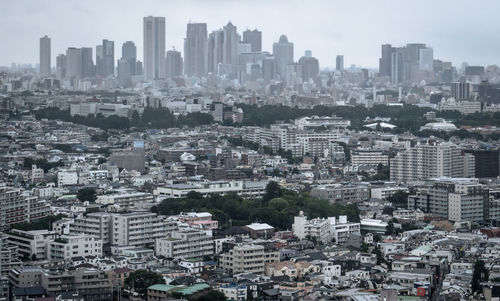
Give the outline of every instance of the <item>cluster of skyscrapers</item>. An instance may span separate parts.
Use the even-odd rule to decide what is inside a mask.
[[[240,36],[236,26],[230,22],[218,30],[208,32],[206,23],[188,23],[187,27],[183,55],[174,48],[166,52],[165,41],[166,35],[165,31],[166,25],[165,18],[149,16],[143,18],[143,63],[137,60],[137,50],[134,42],[128,41],[122,44],[122,57],[115,62],[115,46],[113,41],[104,39],[101,45],[96,45],[95,64],[93,57],[93,48],[87,47],[76,48],[71,46],[65,53],[57,55],[55,75],[58,79],[67,81],[72,88],[84,79],[95,78],[105,79],[116,78],[120,86],[125,87],[131,86],[133,78],[148,81],[160,80],[182,76],[201,78],[211,74],[236,79],[242,82],[279,80],[291,85],[298,84],[315,79],[319,74],[319,61],[312,56],[311,51],[307,51],[298,61],[294,61],[294,45],[284,34],[273,45],[271,53],[262,50],[262,32],[258,30],[245,30]],[[40,39],[40,75],[51,76],[51,61],[50,37],[45,36]],[[337,56],[337,70],[343,70],[343,56]]]
[[[381,57],[379,61],[379,71],[380,75],[390,77],[391,82],[398,84],[404,82],[416,82],[428,78],[434,69],[433,49],[428,47],[425,44],[415,43],[400,47],[394,47],[389,44],[382,45],[382,50]]]

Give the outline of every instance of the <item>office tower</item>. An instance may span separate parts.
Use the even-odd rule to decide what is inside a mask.
[[[273,55],[275,58],[276,62],[277,74],[280,80],[286,80],[286,71],[288,65],[293,64],[294,60],[293,47],[294,47],[293,43],[288,42],[287,35],[281,35],[278,42],[273,44]]]
[[[222,57],[222,64],[227,68],[225,73],[229,73],[232,74],[236,71],[236,67],[238,62],[238,47],[239,37],[237,33],[237,27],[230,22],[223,27],[223,39],[222,44],[223,42]]]
[[[66,55],[64,54],[59,54],[56,58],[56,75],[57,79],[61,80],[65,78],[66,76]]]
[[[166,67],[165,60],[165,17],[156,17],[150,16],[148,17],[144,17],[143,22],[143,72],[145,80],[151,80],[165,78],[165,71]]]
[[[396,48],[392,48],[390,64],[391,70],[390,69],[391,82],[397,84],[402,83],[405,78],[404,74],[404,58],[406,54],[405,51],[406,49],[403,47],[398,47]]]
[[[419,69],[422,71],[433,71],[433,49],[431,48],[426,48],[418,50],[420,51],[419,56]]]
[[[103,76],[114,76],[114,42],[104,39],[102,45],[96,45],[96,64],[97,74]]]
[[[299,59],[298,64],[301,65],[302,79],[307,82],[308,81],[318,76],[319,74],[319,60],[313,57],[304,56]]]
[[[298,63],[293,63],[286,66],[286,83],[288,86],[292,86],[298,84],[302,84],[303,80],[302,69],[302,65]]]
[[[142,61],[137,61],[136,64],[135,71],[135,75],[143,75],[143,65]]]
[[[200,77],[207,73],[207,23],[188,23],[187,26],[186,37],[184,43],[184,52],[185,66],[184,71],[186,75]]]
[[[217,30],[210,33],[208,41],[207,52],[207,68],[209,73],[219,74],[219,66],[222,62],[223,54],[223,30]]]
[[[391,76],[391,66],[392,46],[389,44],[383,44],[381,47],[381,57],[379,60],[379,72],[380,76]]]
[[[466,66],[465,69],[465,76],[482,76],[485,74],[484,67],[482,66]]]
[[[269,57],[265,57],[262,61],[262,75],[264,79],[265,82],[269,82],[274,79],[276,78],[277,71],[276,70],[276,61],[274,57],[272,56],[267,56]]]
[[[40,75],[43,76],[49,76],[51,73],[51,40],[46,34],[44,37],[40,38],[40,43],[39,48],[40,46],[39,52],[40,50]]]
[[[251,44],[251,51],[254,52],[258,52],[262,51],[262,32],[256,29],[254,30],[248,30],[248,29],[243,32],[243,43],[246,43]]]
[[[344,71],[344,56],[342,55],[337,55],[336,58],[336,70],[339,71]]]
[[[170,78],[181,76],[183,72],[183,60],[180,52],[174,49],[167,51],[166,60],[166,69],[167,77]]]
[[[121,58],[118,62],[117,66],[118,76],[118,81],[120,86],[123,87],[129,87],[132,85],[131,80],[131,75],[132,77],[131,70],[131,66],[128,60],[124,58]]]
[[[81,66],[82,70],[81,77],[84,78],[88,77],[92,77],[95,75],[95,71],[93,60],[93,55],[92,48],[88,47],[82,47],[81,50],[82,64]]]
[[[82,73],[82,53],[81,48],[80,48],[71,47],[66,50],[66,78],[68,79],[72,79],[76,77],[81,77]]]
[[[470,95],[470,87],[469,83],[463,82],[455,82],[451,84],[451,91],[452,97],[456,100],[464,100],[469,99]]]
[[[120,58],[127,60],[130,67],[131,76],[132,75],[136,75],[136,67],[137,53],[137,49],[133,41],[128,41],[122,44],[122,57]]]
[[[306,57],[312,57],[312,51],[310,50],[305,50],[304,55]]]
[[[466,153],[462,155],[462,150],[452,143],[442,143],[438,145],[419,145],[407,149],[398,153],[395,157],[390,160],[390,177],[391,181],[404,182],[419,180],[424,180],[439,177],[473,177],[475,167],[474,156]]]

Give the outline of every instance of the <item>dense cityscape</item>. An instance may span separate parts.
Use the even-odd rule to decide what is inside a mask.
[[[143,26],[142,39],[116,44],[111,36],[98,45],[68,46],[64,53],[54,53],[50,31],[38,40],[37,64],[15,63],[0,70],[0,300],[149,300],[333,300],[358,301],[441,300],[500,300],[500,68],[496,65],[454,65],[449,58],[434,56],[434,48],[421,41],[380,45],[377,69],[344,64],[350,53],[333,54],[330,62],[319,61],[312,50],[294,52],[294,42],[284,33],[271,45],[262,44],[265,28],[250,29],[231,20],[210,32],[206,23],[186,23],[184,44],[167,50],[165,38],[169,20],[161,16],[146,16],[141,20],[129,20]]]

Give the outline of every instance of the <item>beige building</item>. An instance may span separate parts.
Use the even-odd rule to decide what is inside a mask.
[[[320,272],[321,268],[318,266],[305,261],[294,262],[290,261],[282,261],[284,262],[267,263],[265,267],[265,275],[271,277],[287,276],[294,280],[301,280],[303,276],[313,273]]]
[[[265,264],[268,263],[279,262],[279,251],[276,249],[267,249],[261,245],[241,243],[236,245],[230,250],[225,253],[221,254],[220,261],[220,266],[234,274],[243,273],[255,273],[260,274],[265,272]]]

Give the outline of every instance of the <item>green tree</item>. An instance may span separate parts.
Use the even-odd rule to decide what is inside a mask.
[[[144,298],[147,296],[147,288],[153,285],[158,284],[165,284],[164,278],[160,275],[156,273],[145,270],[136,270],[129,275],[125,280],[125,286],[130,289],[132,289],[139,294]]]
[[[86,187],[79,190],[78,190],[77,194],[77,198],[82,202],[89,201],[87,202],[94,203],[97,198],[95,189],[90,187]]]
[[[281,188],[278,183],[274,181],[270,181],[267,185],[266,188],[266,192],[261,200],[265,203],[266,203],[270,200],[281,196]]]
[[[489,272],[485,266],[485,262],[481,260],[477,260],[475,263],[471,285],[472,287],[472,292],[477,293],[481,292],[482,288],[482,282],[488,281],[489,277]]]

